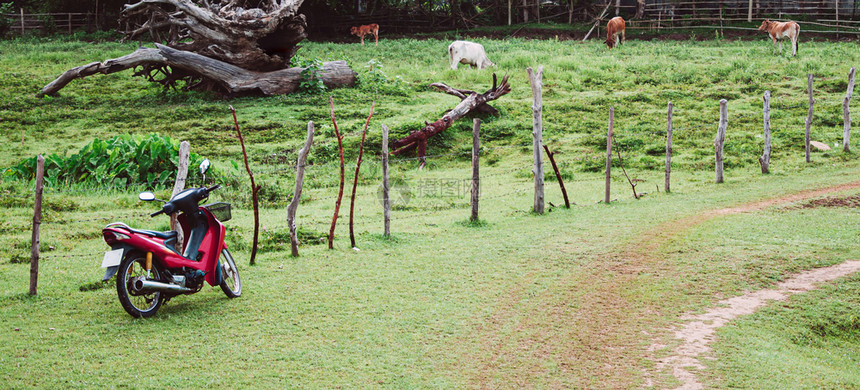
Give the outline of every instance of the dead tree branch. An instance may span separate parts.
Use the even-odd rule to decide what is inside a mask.
[[[427,139],[442,132],[451,126],[453,122],[484,106],[491,108],[486,103],[497,99],[511,91],[507,75],[503,77],[501,83],[497,85],[497,79],[494,73],[493,78],[493,87],[481,95],[473,91],[456,89],[441,83],[431,84],[436,88],[456,96],[461,97],[462,101],[440,119],[432,123],[427,124],[423,129],[413,132],[408,136],[392,143],[394,150],[391,154],[396,155],[416,148],[423,168],[426,152]]]

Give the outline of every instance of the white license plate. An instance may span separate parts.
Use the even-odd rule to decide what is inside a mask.
[[[106,268],[114,266],[119,266],[121,261],[124,250],[122,249],[117,249],[115,250],[109,251],[105,253],[101,266],[102,268]]]

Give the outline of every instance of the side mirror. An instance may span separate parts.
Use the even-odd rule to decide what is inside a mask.
[[[203,182],[204,184],[206,180],[206,178],[205,174],[208,169],[210,165],[210,161],[208,159],[204,159],[200,164],[199,166],[199,170],[202,176]]]
[[[151,192],[141,192],[139,195],[139,199],[142,201],[151,201],[155,200],[155,197],[153,193]]]
[[[208,169],[210,166],[210,162],[208,159],[204,159],[199,166],[199,170],[201,174],[205,174]]]

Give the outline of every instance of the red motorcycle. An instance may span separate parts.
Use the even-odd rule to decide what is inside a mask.
[[[229,203],[216,203],[199,206],[199,202],[207,198],[210,192],[219,189],[220,185],[210,187],[193,188],[182,191],[168,201],[158,199],[150,192],[142,192],[138,197],[144,201],[158,200],[164,202],[161,210],[150,215],[182,213],[177,218],[185,240],[183,248],[177,248],[178,235],[177,231],[162,232],[132,228],[123,223],[111,223],[103,229],[104,240],[113,249],[105,254],[102,267],[107,268],[103,281],[107,281],[116,273],[116,287],[119,300],[125,310],[133,317],[149,317],[155,314],[162,304],[177,295],[192,294],[201,290],[205,282],[213,286],[219,285],[228,298],[241,296],[241,281],[236,264],[224,242],[225,228],[221,222],[231,219]],[[200,172],[204,174],[209,165],[208,159],[200,165]]]

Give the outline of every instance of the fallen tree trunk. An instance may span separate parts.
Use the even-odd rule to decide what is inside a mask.
[[[391,143],[395,149],[391,154],[396,155],[410,150],[417,149],[418,156],[421,161],[421,167],[424,166],[427,140],[431,137],[442,132],[451,126],[453,122],[467,115],[472,112],[497,113],[495,109],[485,103],[497,99],[511,91],[511,87],[508,83],[508,76],[503,77],[501,84],[497,84],[497,77],[493,74],[493,87],[482,95],[470,90],[456,89],[441,83],[430,84],[435,88],[463,99],[457,106],[448,112],[440,119],[432,123],[427,124],[423,129],[413,132],[408,136]]]
[[[142,47],[128,55],[101,63],[95,62],[68,70],[42,89],[39,96],[54,95],[74,79],[85,77],[99,73],[109,74],[141,66],[145,68],[134,75],[148,74],[153,67],[162,67],[169,66],[173,73],[164,73],[165,79],[159,80],[149,79],[166,84],[192,74],[199,75],[198,83],[210,82],[214,84],[225,93],[232,95],[261,93],[265,95],[287,94],[298,90],[304,68],[292,68],[266,72],[251,71],[192,52],[178,50],[157,43],[155,48]],[[326,62],[317,75],[328,88],[351,86],[355,84],[357,74],[343,61]]]

